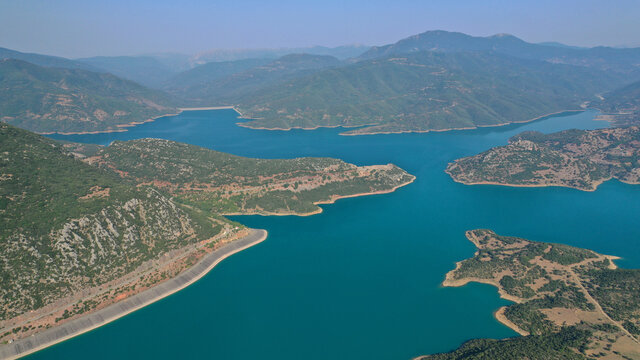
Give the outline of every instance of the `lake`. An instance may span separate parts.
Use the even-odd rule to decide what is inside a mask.
[[[90,135],[52,136],[64,140],[108,144],[113,141],[150,137],[176,140],[244,156],[267,158],[288,158],[304,156],[330,156],[360,165],[395,163],[417,177],[415,182],[390,194],[345,199],[323,207],[324,213],[307,217],[233,216],[233,220],[270,231],[267,241],[227,259],[194,285],[136,312],[100,328],[34,354],[29,359],[139,359],[143,358],[268,359],[409,359],[417,355],[452,350],[468,339],[481,337],[502,338],[518,335],[493,319],[493,312],[509,302],[500,299],[494,287],[475,283],[459,288],[443,288],[440,284],[455,262],[473,256],[475,248],[464,236],[465,230],[480,228],[494,229],[498,234],[518,236],[538,241],[557,242],[624,257],[617,263],[624,267],[640,267],[640,187],[613,181],[605,182],[595,193],[566,188],[516,188],[486,185],[468,186],[453,182],[444,171],[448,162],[506,143],[508,138],[522,131],[533,130],[547,133],[572,128],[591,129],[609,126],[605,121],[594,121],[595,111],[559,115],[529,123],[481,129],[435,133],[356,136],[340,136],[341,129],[274,131],[253,130],[236,126],[237,114],[232,110],[189,111],[131,128],[128,132]]]

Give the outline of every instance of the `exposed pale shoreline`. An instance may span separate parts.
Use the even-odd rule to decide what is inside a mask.
[[[409,181],[393,187],[389,189],[372,192],[362,193],[347,195],[333,195],[330,199],[318,201],[313,203],[315,205],[332,204],[339,199],[359,197],[373,195],[385,194],[394,192],[399,188],[410,184],[415,181],[416,177],[412,175],[412,179]],[[294,212],[286,213],[265,212],[243,213],[224,213],[221,215],[228,216],[253,215],[268,216],[310,216],[322,213],[323,209],[320,207],[316,210],[311,212],[305,213],[298,213]]]
[[[598,186],[607,181],[612,179],[612,177],[594,182],[593,187],[588,189],[562,184],[514,184],[495,182],[486,181],[474,182],[467,182],[459,180],[453,177],[449,172],[445,171],[446,173],[450,175],[454,182],[470,186],[475,185],[492,185],[512,187],[530,188],[553,187],[559,187],[570,188],[582,191],[593,192],[597,190]]]
[[[519,300],[501,290],[500,285],[491,279],[473,278],[453,279],[454,273],[458,270],[461,265],[462,261],[458,261],[456,265],[455,269],[450,271],[446,274],[445,279],[442,283],[442,287],[460,287],[472,282],[474,282],[491,285],[497,288],[500,297],[509,301],[516,302]],[[521,329],[504,316],[505,305],[494,312],[494,316],[498,322],[499,322],[513,330],[522,336],[527,336],[529,333]]]
[[[225,245],[209,254],[196,264],[178,275],[151,288],[94,312],[35,334],[29,337],[17,340],[10,344],[0,345],[0,359],[16,359],[69,339],[109,323],[179,291],[194,283],[205,275],[219,263],[226,258],[234,254],[257,244],[265,240],[267,236],[267,231],[252,229],[249,235]]]
[[[445,280],[440,284],[444,287],[460,287],[472,282],[473,282],[491,285],[497,288],[500,298],[516,303],[521,303],[520,299],[506,293],[495,279],[491,279],[472,277],[467,277],[459,279],[454,279],[453,277],[465,260],[460,261],[456,262],[454,269],[449,271],[445,276]],[[508,306],[501,306],[494,314],[494,316],[499,322],[513,330],[522,336],[526,336],[530,334],[519,327],[508,319],[504,314],[504,312]],[[609,269],[616,269],[618,266],[613,262],[622,258],[612,255],[607,255],[597,254],[611,261],[610,262]],[[477,243],[472,239],[468,238],[476,247],[479,247]],[[474,252],[474,256],[478,255],[479,251]]]
[[[365,133],[354,133],[350,134],[346,133],[341,133],[338,135],[345,136],[378,135],[385,134],[421,133],[472,130],[481,128],[506,126],[512,124],[528,123],[548,117],[565,113],[582,112],[587,111],[584,109],[575,109],[573,110],[564,110],[543,115],[525,120],[508,122],[499,124],[489,125],[480,125],[465,127],[439,129],[417,130],[380,131],[377,131]],[[375,124],[364,124],[351,126],[337,125],[319,125],[311,127],[295,126],[287,128],[271,128],[252,126],[246,123],[237,123],[238,126],[244,127],[257,130],[284,131],[288,131],[296,129],[303,130],[316,130],[320,128],[335,128],[342,127],[346,129],[351,128],[370,126],[377,125]]]
[[[114,125],[119,129],[76,132],[41,132],[37,134],[46,135],[58,134],[61,135],[79,135],[122,132],[126,132],[128,127],[132,127],[146,123],[152,122],[163,117],[178,115],[185,111],[217,110],[228,109],[232,109],[238,113],[242,119],[253,119],[244,116],[235,106],[213,106],[211,107],[178,108],[178,113],[171,113],[160,115],[146,120]],[[547,114],[530,119],[510,122],[492,125],[479,125],[467,127],[439,129],[419,130],[382,131],[376,132],[351,134],[341,133],[338,135],[345,136],[375,135],[388,134],[419,133],[439,132],[469,130],[488,127],[498,127],[513,124],[527,123],[555,115],[573,112],[583,112],[587,110],[581,109],[578,110],[565,110]],[[365,124],[349,126],[341,125],[319,125],[311,127],[295,126],[287,128],[276,128],[256,127],[249,125],[245,122],[239,122],[235,125],[256,130],[280,131],[303,130],[316,130],[322,128],[336,128],[341,127],[346,129],[353,128],[377,125],[375,124]]]
[[[593,192],[597,190],[600,185],[611,180],[615,178],[613,176],[595,181],[592,184],[592,188],[585,188],[556,183],[552,184],[513,184],[487,181],[471,182],[464,181],[454,178],[448,170],[444,171],[451,177],[454,182],[470,186],[477,185],[491,185],[511,187],[519,188],[531,188],[554,187],[561,187],[574,189],[587,192]],[[640,185],[640,183],[624,181],[617,178],[616,179],[622,183],[632,185]]]
[[[174,113],[169,113],[157,116],[141,121],[136,121],[128,123],[114,125],[118,129],[102,130],[93,131],[73,132],[40,132],[37,134],[46,135],[58,134],[61,135],[77,135],[98,134],[105,133],[126,132],[128,127],[132,127],[146,123],[152,122],[160,118],[171,116],[175,116],[180,114],[185,111],[217,110],[228,109],[232,109],[239,113],[238,114],[242,115],[235,107],[231,106],[216,106],[212,107],[206,107],[184,108],[178,108],[178,112]]]

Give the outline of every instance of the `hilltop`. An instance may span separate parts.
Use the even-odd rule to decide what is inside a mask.
[[[355,166],[336,159],[326,158],[270,159],[250,159],[214,151],[196,146],[159,139],[141,139],[123,142],[117,141],[84,160],[99,167],[116,171],[123,177],[140,184],[150,184],[171,194],[175,200],[197,208],[222,214],[289,214],[306,215],[316,213],[322,210],[315,204],[330,203],[341,197],[389,192],[412,181],[414,177],[394,165]]]
[[[446,171],[455,181],[470,185],[477,184],[490,184],[514,186],[565,186],[587,191],[594,191],[599,184],[612,178],[631,184],[640,184],[640,128],[636,127],[612,128],[584,131],[580,130],[569,130],[545,135],[537,132],[525,132],[511,138],[508,145],[496,147],[477,155],[456,160],[448,165]]]
[[[372,48],[357,58],[361,60],[365,60],[415,52],[426,51],[458,52],[465,51],[490,51],[519,58],[585,67],[626,74],[636,78],[640,77],[640,71],[637,66],[640,61],[640,48],[628,48],[624,49],[607,47],[579,48],[546,44],[537,44],[529,43],[510,34],[500,34],[484,37],[473,36],[457,32],[436,30],[429,31],[406,38],[392,44]]]
[[[165,94],[109,74],[77,69],[42,67],[24,61],[13,59],[0,60],[0,120],[25,129],[41,133],[58,132],[118,131],[128,124],[139,122],[177,111]]]

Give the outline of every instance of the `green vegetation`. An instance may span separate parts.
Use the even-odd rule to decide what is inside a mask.
[[[601,110],[603,114],[601,117],[604,120],[612,121],[614,125],[619,126],[640,125],[640,81],[605,94],[603,99],[592,103],[591,105]]]
[[[418,357],[421,360],[510,360],[517,359],[540,360],[573,360],[588,359],[580,351],[586,348],[591,332],[573,327],[566,327],[556,333],[513,338],[502,340],[480,339],[472,340],[465,343],[459,348],[452,352]]]
[[[640,183],[640,129],[636,127],[603,129],[586,131],[580,130],[569,130],[551,134],[544,134],[536,132],[526,132],[513,137],[506,146],[496,147],[477,155],[457,160],[449,164],[446,170],[455,181],[467,184],[491,183],[504,185],[547,186],[565,186],[585,190],[594,190],[601,183],[611,178],[615,178],[625,183],[636,184]]]
[[[252,97],[255,92],[277,84],[281,84],[288,80],[310,74],[325,68],[338,66],[342,63],[336,58],[329,56],[302,54],[291,54],[261,65],[261,60],[246,60],[223,63],[210,63],[181,74],[172,80],[165,86],[165,90],[183,99],[189,104],[199,106],[226,105],[232,105],[237,103],[238,99]]]
[[[579,109],[582,103],[604,89],[609,89],[621,83],[621,76],[587,68],[514,58],[491,52],[458,52],[452,53],[424,51],[367,60],[345,66],[324,70],[256,91],[246,96],[237,97],[234,102],[244,116],[255,120],[244,122],[242,126],[273,129],[310,128],[321,126],[366,126],[345,134],[423,131],[496,125],[529,120],[546,114],[572,109]]]
[[[53,56],[31,53],[25,53],[5,48],[0,48],[0,60],[5,59],[15,59],[28,62],[40,66],[73,69],[80,69],[94,71],[99,70],[89,65],[78,61],[70,60],[65,58]]]
[[[491,51],[505,55],[525,59],[586,67],[615,73],[624,74],[629,78],[636,79],[640,76],[640,71],[637,66],[640,61],[640,49],[636,48],[621,49],[606,47],[584,48],[577,48],[564,45],[558,46],[528,43],[512,35],[506,34],[501,34],[485,37],[476,37],[457,32],[437,31],[429,31],[403,39],[393,44],[377,47],[373,47],[367,52],[361,55],[358,59],[371,59],[434,49],[445,52],[476,51]]]
[[[207,87],[214,88],[213,84],[206,84],[208,83],[244,72],[257,67],[264,66],[274,61],[273,59],[268,59],[258,58],[256,59],[246,59],[230,61],[212,62],[206,63],[180,73],[170,78],[163,86],[167,91],[183,97],[193,93],[200,93],[197,97],[205,97]],[[209,106],[217,103],[211,102],[203,105]]]
[[[393,165],[359,167],[330,158],[308,158],[284,160],[248,159],[171,141],[147,139],[114,143],[109,147],[55,141],[0,122],[0,257],[0,321],[27,314],[61,300],[70,302],[66,312],[56,315],[59,321],[87,312],[111,298],[100,294],[98,287],[113,281],[122,282],[156,266],[156,261],[170,261],[175,254],[185,254],[185,260],[176,260],[176,271],[195,262],[201,244],[211,249],[219,239],[214,237],[223,233],[231,237],[244,226],[223,218],[220,213],[308,214],[318,210],[317,202],[333,200],[337,196],[390,191],[413,180],[412,176]],[[77,303],[81,292],[102,297]],[[150,285],[172,275],[164,272],[148,280]],[[123,289],[134,290],[134,284]],[[199,244],[213,238],[212,242]]]
[[[467,238],[477,246],[475,257],[458,262],[455,270],[448,272],[444,286],[458,286],[470,281],[478,281],[492,284],[498,288],[501,295],[515,302],[500,310],[498,317],[503,322],[526,336],[502,341],[492,340],[472,340],[451,353],[427,356],[423,359],[492,359],[513,358],[542,359],[572,359],[595,358],[607,355],[613,358],[633,358],[639,355],[640,331],[640,270],[628,270],[616,269],[609,257],[587,250],[559,244],[535,242],[519,238],[498,235],[489,230],[467,231]]]
[[[584,273],[588,280],[585,285],[594,298],[598,301],[606,313],[614,320],[621,322],[624,327],[631,333],[640,337],[640,309],[638,305],[640,290],[640,270],[636,269],[618,269],[614,270],[606,269],[598,269],[596,270],[590,270]]]
[[[112,74],[121,78],[131,80],[148,87],[157,88],[177,73],[175,69],[152,56],[116,56],[112,57],[102,56],[88,58],[78,59],[78,61],[104,71]]]
[[[38,132],[73,132],[117,130],[119,125],[145,120],[176,111],[170,104],[167,96],[162,93],[148,89],[130,81],[118,78],[110,74],[100,73],[77,69],[48,68],[13,59],[0,60],[0,120],[25,129]]]
[[[139,187],[109,171],[93,167],[74,158],[62,144],[0,122],[0,253],[0,320],[5,320],[46,305],[89,287],[100,285],[129,273],[148,260],[156,259],[170,251],[211,237],[220,231],[220,219],[211,220],[211,215],[176,204],[156,190],[148,187]]]
[[[123,176],[139,183],[151,184],[172,194],[176,200],[204,210],[226,214],[241,213],[254,213],[306,214],[320,210],[314,203],[330,201],[336,196],[344,196],[374,192],[384,192],[412,181],[413,177],[394,165],[359,167],[336,159],[324,158],[273,159],[251,159],[218,152],[191,145],[156,139],[141,139],[127,142],[117,141],[99,151],[87,161],[103,168],[116,170]]]

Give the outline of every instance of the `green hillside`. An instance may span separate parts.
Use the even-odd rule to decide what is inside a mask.
[[[598,101],[594,101],[591,105],[601,110],[603,114],[601,116],[602,119],[611,121],[616,126],[640,125],[640,81],[634,83],[604,94],[603,99]]]
[[[79,61],[76,61],[61,57],[31,53],[26,53],[0,47],[0,60],[5,59],[13,59],[25,61],[39,66],[75,69],[80,69],[92,71],[99,71],[101,70]]]
[[[512,338],[503,340],[487,339],[474,339],[467,342],[457,349],[451,352],[418,357],[417,360],[512,360],[516,359],[539,360],[587,360],[588,358],[575,350],[583,348],[587,345],[590,332],[572,327],[568,327],[556,333]]]
[[[168,91],[178,95],[182,95],[197,91],[206,83],[230,76],[257,67],[266,65],[274,61],[271,59],[256,58],[230,61],[212,62],[197,66],[193,68],[180,73],[167,80],[163,87]]]
[[[114,143],[107,147],[55,141],[28,131],[0,122],[0,304],[0,342],[27,336],[152,286],[187,269],[207,252],[246,233],[245,228],[224,218],[219,214],[311,214],[319,211],[318,203],[329,203],[341,197],[390,192],[413,181],[414,177],[394,165],[357,166],[329,158],[307,158],[284,160],[250,159],[165,140],[145,139]]]
[[[117,141],[105,148],[101,149],[86,161],[101,167],[115,170],[124,177],[138,183],[151,184],[173,195],[176,200],[204,210],[225,214],[310,214],[320,210],[316,204],[332,201],[341,196],[351,196],[361,194],[389,192],[412,181],[414,177],[394,165],[357,166],[335,159],[325,158],[269,159],[255,159],[240,157],[186,144],[157,139],[141,139],[126,142]]]
[[[430,52],[414,53],[358,62],[351,65],[328,69],[255,92],[236,101],[237,106],[245,117],[256,119],[241,124],[248,127],[273,129],[310,128],[321,126],[367,126],[346,134],[360,134],[438,130],[496,125],[528,120],[547,114],[570,109],[580,109],[583,102],[592,99],[595,94],[612,88],[624,81],[624,77],[586,68],[513,58],[494,53]]]
[[[594,130],[570,130],[549,134],[534,132],[525,132],[511,138],[508,145],[495,147],[477,155],[459,159],[449,164],[446,170],[455,181],[467,184],[481,184],[486,183],[515,186],[564,186],[592,192],[603,182],[613,178],[629,184],[640,184],[640,130],[637,126],[625,128],[609,128]]]
[[[0,321],[37,309],[89,287],[99,285],[128,274],[146,261],[157,258],[167,252],[213,236],[220,230],[220,226],[199,211],[176,204],[156,190],[148,187],[138,187],[113,173],[90,166],[69,155],[63,146],[54,141],[0,122],[0,273]]]
[[[87,58],[77,59],[77,61],[105,71],[119,77],[133,81],[145,86],[156,88],[162,84],[177,73],[177,71],[152,56],[116,56],[112,57],[102,56]]]
[[[113,75],[76,69],[49,68],[14,59],[0,60],[0,120],[25,129],[38,132],[75,132],[117,130],[119,125],[146,120],[153,117],[175,112],[168,97],[163,93],[149,89],[130,81],[121,79]]]
[[[243,62],[206,64],[204,70],[207,74],[194,82],[190,80],[188,86],[184,86],[179,83],[169,85],[166,90],[183,99],[190,105],[206,106],[229,105],[233,104],[240,98],[249,97],[257,91],[276,84],[280,84],[288,80],[309,74],[325,68],[338,66],[342,63],[336,58],[330,56],[301,54],[290,54],[263,65],[256,66],[240,72],[232,73],[227,76],[219,77],[214,73],[222,71],[221,67],[227,68],[229,72],[249,63]],[[208,80],[211,76],[215,79]],[[190,77],[189,73],[185,74]]]

